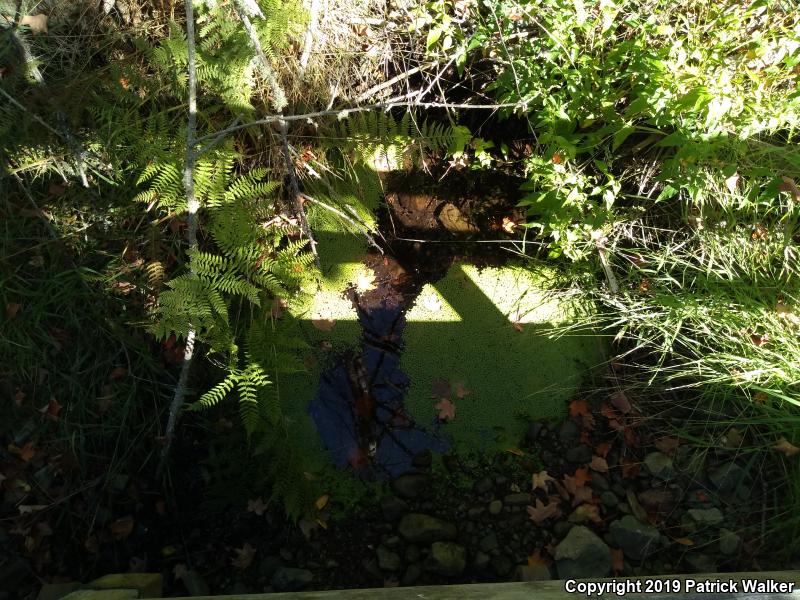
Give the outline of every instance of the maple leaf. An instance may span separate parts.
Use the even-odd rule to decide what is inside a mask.
[[[134,520],[132,516],[127,516],[122,518],[118,519],[111,523],[110,530],[115,540],[123,540],[130,536],[134,528]]]
[[[321,318],[319,319],[312,319],[311,322],[316,329],[324,332],[328,332],[332,330],[335,325],[335,321],[331,319],[325,319]]]
[[[544,504],[540,499],[536,499],[534,506],[527,506],[527,512],[530,518],[534,523],[539,524],[543,521],[549,518],[556,518],[561,515],[558,500],[551,499],[548,504]]]
[[[612,569],[615,573],[619,574],[623,570],[624,566],[624,555],[622,549],[613,549],[612,547],[611,551],[612,565]]]
[[[268,505],[264,503],[261,497],[256,498],[258,499],[252,500],[248,500],[247,507],[247,511],[255,514],[258,516],[262,516],[268,507]]]
[[[451,421],[455,419],[456,412],[456,408],[454,404],[448,399],[443,399],[434,406],[438,411],[438,416],[439,420],[446,421]]]
[[[788,441],[785,437],[781,437],[778,441],[773,448],[784,454],[786,457],[790,457],[800,453],[800,449]]]
[[[454,386],[453,392],[458,399],[462,399],[468,396],[472,393],[471,389],[467,388],[465,384],[461,382],[456,382]]]
[[[617,391],[610,395],[609,399],[612,405],[616,408],[623,414],[629,413],[632,409],[630,402],[625,393],[621,391]]]
[[[579,523],[583,523],[587,521],[591,521],[595,523],[599,523],[602,521],[599,514],[599,508],[595,505],[587,503],[583,503],[578,506],[568,518],[568,522]]]
[[[608,472],[609,468],[606,460],[602,457],[594,455],[589,465],[591,469],[599,472],[604,473]]]
[[[532,474],[532,490],[541,489],[547,491],[547,486],[548,482],[556,481],[547,473],[546,469],[537,473]]]
[[[511,218],[506,216],[502,220],[501,226],[504,231],[509,234],[513,234],[518,224]]]
[[[257,550],[248,543],[245,543],[242,548],[236,548],[235,551],[237,555],[235,558],[231,559],[231,565],[240,570],[245,570],[252,564],[256,551]]]
[[[431,383],[432,393],[432,397],[436,398],[447,399],[451,396],[451,389],[449,381],[444,379],[434,379]]]
[[[611,442],[604,442],[599,444],[595,448],[595,453],[601,457],[606,458],[612,446]]]

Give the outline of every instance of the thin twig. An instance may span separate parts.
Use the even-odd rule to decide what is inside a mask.
[[[186,11],[188,90],[188,111],[185,161],[183,180],[187,201],[187,224],[186,239],[189,250],[196,250],[199,202],[195,196],[194,185],[194,171],[197,155],[194,148],[196,143],[197,82],[196,78],[193,0],[185,0]],[[174,395],[170,407],[161,462],[158,471],[159,479],[164,467],[171,447],[177,422],[184,400],[189,371],[193,357],[196,334],[196,328],[190,325],[185,344],[182,365]]]
[[[396,76],[371,88],[364,92],[355,99],[356,102],[360,102],[368,100],[374,96],[377,93],[397,83],[406,79],[422,70],[421,65],[407,70]]]

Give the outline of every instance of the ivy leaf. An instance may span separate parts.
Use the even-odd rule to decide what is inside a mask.
[[[456,408],[454,404],[448,399],[443,399],[434,406],[439,411],[438,416],[439,420],[446,421],[451,421],[455,419],[456,413]]]
[[[527,512],[530,518],[534,523],[539,524],[543,521],[549,518],[556,518],[560,516],[561,512],[558,501],[551,499],[548,504],[544,504],[540,499],[536,499],[534,506],[527,506]]]

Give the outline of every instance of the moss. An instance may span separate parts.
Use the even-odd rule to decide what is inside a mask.
[[[562,417],[568,400],[591,368],[603,362],[603,351],[596,337],[565,337],[553,340],[546,334],[553,325],[564,322],[580,307],[560,299],[548,285],[555,280],[555,271],[543,268],[532,269],[519,266],[480,269],[470,265],[456,265],[436,284],[426,286],[408,313],[401,367],[412,381],[405,406],[420,424],[429,424],[436,420],[432,387],[435,379],[448,379],[452,384],[461,383],[472,392],[462,398],[453,397],[457,418],[443,426],[452,436],[457,449],[496,448],[515,444],[524,430],[526,419],[553,419]]]

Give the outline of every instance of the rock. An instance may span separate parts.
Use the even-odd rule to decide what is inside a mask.
[[[391,571],[398,571],[402,565],[401,557],[396,553],[392,551],[384,545],[380,545],[376,550],[376,554],[379,568],[382,570]]]
[[[509,557],[504,554],[499,554],[492,557],[491,562],[492,569],[497,576],[502,577],[507,577],[514,565]]]
[[[377,559],[374,557],[366,557],[361,562],[361,566],[364,572],[371,576],[374,579],[378,580],[382,580],[384,576],[378,565]]]
[[[738,552],[741,542],[741,538],[733,532],[727,529],[723,528],[720,532],[719,548],[721,553],[725,555],[732,555]]]
[[[568,521],[560,520],[555,523],[553,527],[553,531],[557,538],[561,539],[565,537],[574,526],[574,523]]]
[[[476,494],[482,494],[490,492],[494,486],[494,482],[490,477],[484,476],[477,480],[473,485],[473,489]]]
[[[404,516],[401,520],[398,527],[399,533],[407,540],[413,543],[421,543],[428,544],[437,541],[453,539],[457,535],[457,530],[456,526],[450,523],[431,516],[419,513],[411,513]]]
[[[613,492],[609,491],[604,491],[600,496],[600,500],[603,505],[608,508],[614,508],[618,502],[618,498]]]
[[[499,547],[497,536],[495,532],[491,532],[482,538],[479,543],[479,547],[483,552],[490,553]]]
[[[593,472],[591,482],[590,484],[592,488],[603,490],[609,490],[610,485],[606,477],[602,473]]]
[[[580,431],[578,425],[569,419],[563,423],[560,428],[558,434],[559,439],[564,446],[570,447],[578,441],[580,435]]]
[[[466,565],[466,551],[464,547],[454,543],[448,542],[436,542],[432,544],[429,558],[426,564],[427,569],[437,574],[449,577],[459,576],[462,573]]]
[[[565,456],[568,461],[579,464],[584,464],[588,463],[592,460],[593,452],[589,446],[583,444],[576,446],[570,447],[566,452]]]
[[[401,542],[401,538],[397,535],[393,535],[386,538],[384,542],[385,545],[390,548],[394,548],[398,546]]]
[[[643,506],[651,510],[655,510],[661,512],[670,512],[674,506],[675,496],[671,490],[655,489],[648,489],[637,494],[640,502]]]
[[[717,573],[717,566],[713,557],[703,554],[691,554],[686,557],[686,562],[698,573]]]
[[[514,506],[526,506],[531,504],[531,495],[528,493],[514,493],[514,494],[505,495],[504,502],[505,505]]]
[[[271,579],[271,585],[277,591],[298,591],[303,589],[309,585],[313,579],[313,575],[309,570],[282,566],[276,570]]]
[[[70,593],[80,588],[81,584],[77,582],[72,582],[68,583],[45,583],[40,590],[37,600],[58,600]]]
[[[517,567],[515,575],[515,581],[544,581],[552,579],[552,575],[548,567],[542,564],[534,564],[532,565],[521,565]]]
[[[420,557],[420,551],[418,547],[413,545],[406,546],[405,557],[407,563],[413,563],[419,561]]]
[[[706,509],[691,509],[687,511],[690,517],[699,524],[713,526],[722,523],[724,520],[724,514],[717,508],[710,508]]]
[[[210,595],[210,587],[201,575],[197,571],[190,569],[182,573],[180,579],[190,596],[206,596]],[[274,570],[266,577],[270,579],[273,573],[274,575]]]
[[[406,570],[400,582],[404,586],[411,586],[415,584],[418,580],[422,573],[422,566],[416,562],[409,565]]]
[[[616,521],[612,522],[609,529],[626,557],[637,560],[642,559],[655,550],[660,539],[660,533],[655,527],[643,523],[631,515],[627,515]]]
[[[271,579],[275,572],[283,563],[280,557],[272,555],[266,555],[259,563],[258,571],[261,576],[268,580]],[[208,595],[206,594],[191,594],[194,595]]]
[[[380,504],[382,513],[385,519],[389,521],[395,521],[401,518],[408,510],[408,504],[401,499],[394,496],[386,496],[381,499]]]
[[[530,444],[535,443],[538,439],[543,429],[543,423],[533,422],[528,425],[528,428],[525,435],[525,440]]]
[[[582,578],[605,577],[611,572],[611,553],[609,547],[595,534],[585,526],[573,526],[567,535],[558,545],[555,552],[556,566],[559,578],[564,579],[577,579]]]
[[[647,454],[644,460],[645,465],[652,476],[664,480],[670,480],[674,475],[674,466],[672,458],[660,452],[652,452]]]
[[[472,562],[473,566],[476,570],[485,570],[489,565],[491,561],[491,557],[487,554],[481,551],[477,551],[475,555]]]
[[[708,474],[710,480],[719,491],[726,492],[732,492],[745,477],[745,473],[744,469],[734,462],[730,461],[719,465],[711,470]]]
[[[470,519],[475,519],[479,517],[484,511],[484,507],[472,507],[468,509],[467,513],[467,517]]]
[[[452,203],[447,203],[442,208],[438,216],[441,223],[448,231],[456,233],[478,232],[478,228],[471,224],[464,213]]]
[[[395,492],[404,499],[413,499],[419,497],[428,487],[430,483],[430,476],[419,473],[409,473],[400,476],[392,482],[392,486]]]
[[[502,511],[503,505],[502,501],[498,500],[494,500],[489,503],[488,508],[489,513],[493,515],[499,515]]]

